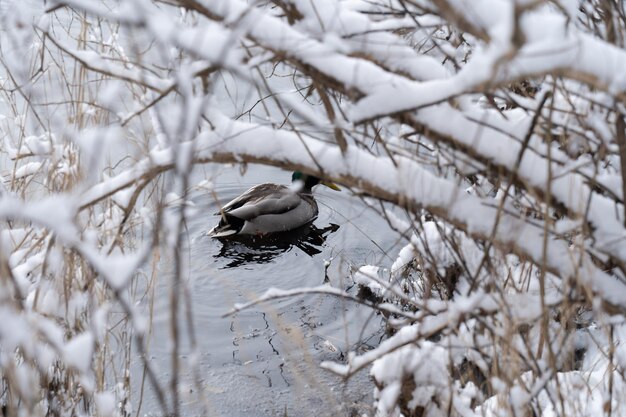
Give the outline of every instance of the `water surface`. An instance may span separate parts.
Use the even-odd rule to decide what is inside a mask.
[[[199,355],[197,363],[189,365],[189,339],[185,336],[182,355],[188,389],[183,396],[184,415],[200,415],[207,411],[209,415],[230,416],[252,415],[257,416],[327,416],[357,415],[367,410],[371,402],[371,386],[366,370],[346,382],[318,367],[322,360],[342,361],[349,350],[363,351],[377,345],[382,335],[380,318],[365,307],[326,295],[302,295],[261,305],[229,317],[222,317],[233,305],[254,299],[272,287],[287,289],[318,286],[327,281],[334,287],[357,292],[349,273],[351,269],[367,263],[390,264],[383,251],[396,252],[397,239],[382,218],[346,190],[337,192],[319,185],[314,191],[321,212],[314,225],[325,238],[322,243],[317,235],[299,245],[275,243],[261,248],[237,242],[226,243],[204,235],[220,219],[212,214],[220,207],[211,193],[198,191],[192,198],[199,212],[188,221],[187,283],[190,290],[192,315]],[[155,303],[154,328],[150,352],[155,363],[163,370],[164,382],[169,378],[169,306],[168,289],[173,265],[167,259],[162,262]],[[224,204],[251,186],[263,182],[288,183],[292,174],[273,168],[254,166],[242,178],[237,170],[227,171],[213,180],[219,204]],[[145,395],[142,411],[157,412],[156,403],[148,391]],[[203,395],[199,396],[192,384],[192,368],[201,380]]]

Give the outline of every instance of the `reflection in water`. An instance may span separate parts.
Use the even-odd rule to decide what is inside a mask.
[[[333,233],[339,229],[339,225],[332,223],[328,226],[320,229],[311,224],[286,232],[272,234],[264,236],[235,236],[219,239],[222,243],[222,249],[213,257],[233,260],[221,269],[238,267],[244,265],[269,263],[280,254],[288,251],[295,246],[308,255],[313,256],[322,252],[321,248],[329,234]]]

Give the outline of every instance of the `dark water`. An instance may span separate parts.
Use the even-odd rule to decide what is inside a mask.
[[[345,382],[318,367],[322,360],[341,360],[349,350],[366,350],[378,344],[382,333],[380,318],[364,307],[325,295],[303,295],[259,305],[232,316],[222,317],[234,304],[253,300],[270,288],[291,289],[323,285],[325,281],[335,287],[355,292],[349,269],[368,263],[389,265],[391,261],[382,252],[397,253],[397,239],[383,219],[347,191],[339,192],[318,185],[314,193],[321,209],[313,231],[271,242],[226,242],[206,237],[205,233],[219,220],[212,214],[219,208],[214,196],[207,192],[196,192],[193,199],[199,212],[188,221],[189,233],[186,282],[190,291],[193,326],[198,347],[196,362],[190,360],[188,328],[184,330],[182,354],[183,375],[182,406],[185,415],[256,416],[328,416],[357,415],[369,409],[372,394],[366,371]],[[169,377],[169,306],[168,289],[172,263],[163,259],[155,299],[151,356],[162,372],[164,383]],[[242,178],[237,170],[226,171],[214,180],[217,197],[223,204],[253,185],[263,182],[287,183],[291,173],[268,167],[252,167]],[[158,412],[157,404],[148,389],[144,395],[142,412]],[[193,369],[201,382],[201,392],[192,384]]]

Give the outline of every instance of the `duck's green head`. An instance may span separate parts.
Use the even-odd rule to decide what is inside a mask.
[[[335,184],[329,181],[322,180],[314,176],[309,175],[303,173],[299,171],[295,171],[292,175],[292,182],[299,181],[303,181],[305,190],[310,190],[316,185],[321,184],[326,186],[336,191],[340,191],[340,188]]]

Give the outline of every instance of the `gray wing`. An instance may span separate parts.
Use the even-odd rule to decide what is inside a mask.
[[[261,184],[250,189],[224,206],[221,211],[215,214],[227,213],[231,216],[246,220],[249,220],[264,214],[281,214],[294,209],[302,202],[302,198],[298,194],[287,187],[282,185],[272,184]]]

